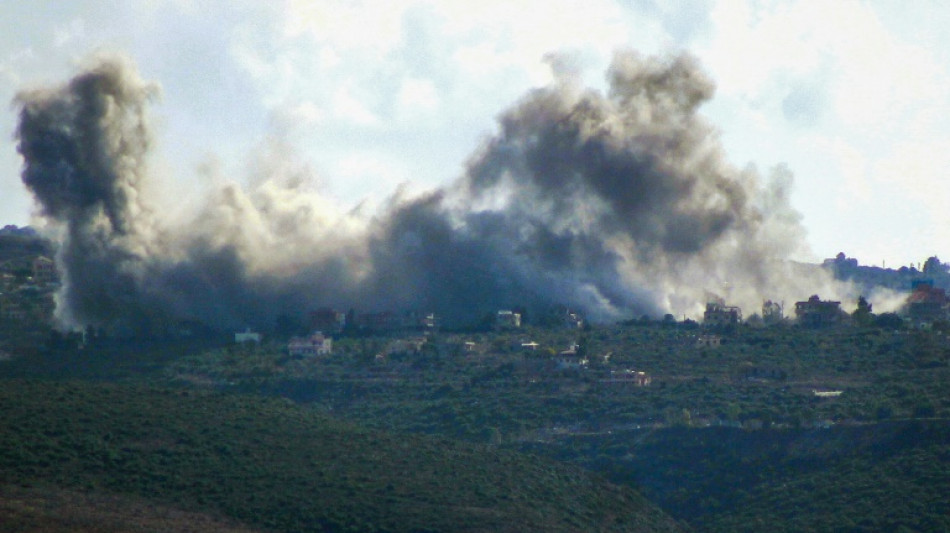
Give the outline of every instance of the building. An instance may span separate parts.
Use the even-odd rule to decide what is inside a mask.
[[[248,343],[255,343],[259,344],[262,339],[262,334],[254,332],[248,327],[244,332],[235,333],[234,338],[235,343],[239,344]]]
[[[912,283],[913,292],[906,300],[904,308],[904,314],[917,324],[930,324],[937,320],[947,320],[950,301],[944,289],[934,287],[932,280],[917,280]]]
[[[291,356],[304,357],[309,357],[321,355],[330,355],[332,352],[332,338],[326,336],[321,332],[316,332],[307,337],[292,337],[288,343],[288,351]]]
[[[410,331],[420,331],[427,332],[437,330],[439,324],[437,314],[430,312],[421,312],[410,311],[405,314],[403,318],[403,329]]]
[[[840,323],[844,314],[840,307],[840,301],[821,301],[818,295],[813,295],[806,301],[795,302],[795,311],[797,319],[800,325],[814,328],[831,326]]]
[[[783,323],[784,317],[784,304],[782,303],[774,302],[770,300],[766,300],[763,304],[762,309],[762,318],[764,323],[768,325]]]
[[[583,316],[580,313],[562,305],[551,307],[542,319],[542,323],[554,327],[559,327],[569,329],[580,329],[584,327],[585,323]]]
[[[521,327],[521,314],[510,310],[499,310],[496,316],[495,325],[497,329],[517,329]]]
[[[704,315],[704,324],[706,327],[721,328],[733,327],[742,322],[742,313],[740,308],[735,306],[727,306],[722,299],[720,299],[707,303]]]
[[[622,370],[611,370],[609,378],[600,380],[603,383],[632,385],[638,387],[644,387],[649,386],[652,382],[652,378],[647,372],[630,369],[624,369]]]
[[[650,375],[643,371],[625,370],[626,378],[630,381],[637,386],[648,386],[653,381]]]
[[[555,358],[556,368],[560,370],[575,370],[587,367],[589,363],[588,359],[579,352],[579,346],[574,344],[566,350],[559,352]]]
[[[389,343],[384,352],[384,355],[405,354],[413,355],[421,353],[428,340],[425,336],[394,340]]]
[[[583,328],[585,323],[583,317],[578,313],[569,311],[564,314],[562,318],[562,322],[563,326],[569,329],[578,329]]]
[[[717,335],[699,335],[696,340],[695,346],[698,348],[715,348],[721,346],[722,342],[721,336]]]

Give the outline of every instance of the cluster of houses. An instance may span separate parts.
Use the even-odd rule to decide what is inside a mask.
[[[795,313],[798,323],[807,327],[824,327],[839,323],[846,315],[840,308],[840,301],[821,300],[818,295],[813,295],[808,300],[795,303]],[[703,323],[705,327],[711,329],[723,329],[735,326],[743,322],[742,313],[740,307],[726,305],[722,299],[716,298],[706,304]],[[765,324],[773,324],[780,323],[785,320],[783,304],[767,300],[763,303],[761,319]],[[703,343],[708,343],[710,339],[705,339]]]
[[[548,348],[542,349],[540,344],[522,336],[513,339],[508,349],[509,353],[520,353],[523,371],[528,373],[571,372],[587,369],[592,362],[577,343],[572,343],[565,349],[558,351]],[[290,338],[286,345],[288,355],[298,358],[312,358],[333,355],[333,339],[331,335],[318,331],[306,336],[297,336]],[[375,357],[377,363],[384,363],[393,356],[420,355],[432,341],[429,335],[412,335],[405,337],[395,337],[388,341],[385,346]],[[438,350],[458,354],[464,357],[486,357],[487,345],[453,334],[440,343]],[[607,383],[617,383],[638,386],[649,386],[653,378],[645,371],[627,368],[611,369],[608,377],[600,381]],[[234,343],[257,345],[262,342],[262,334],[247,329],[234,335]],[[611,353],[596,358],[605,365],[609,364]]]
[[[585,325],[585,321],[582,315],[576,311],[564,306],[555,306],[542,315],[537,323],[548,327],[572,329],[580,329]],[[501,331],[518,329],[522,327],[523,320],[523,316],[519,311],[511,310],[499,310],[494,317],[494,330]]]
[[[945,289],[936,287],[932,280],[915,280],[912,284],[912,291],[906,300],[899,314],[905,321],[917,327],[928,327],[939,321],[950,322],[950,300]],[[795,319],[800,326],[808,328],[822,328],[834,326],[848,322],[851,315],[841,308],[841,301],[823,300],[817,295],[813,295],[806,300],[796,302],[794,307]],[[703,326],[709,330],[724,330],[742,323],[742,313],[739,307],[725,305],[723,300],[715,298],[706,305]],[[785,322],[784,305],[767,299],[762,305],[761,323],[768,325]],[[697,346],[711,346],[717,342],[715,335],[700,335]],[[865,311],[870,314],[870,305],[865,303]]]
[[[898,315],[907,323],[915,327],[926,328],[937,322],[950,322],[950,300],[945,289],[935,287],[931,280],[915,280],[912,284],[912,291]],[[723,337],[719,334],[742,323],[742,313],[739,307],[726,305],[722,299],[713,298],[707,303],[704,315],[704,332],[696,336],[694,344],[696,348],[714,348],[723,344]],[[840,301],[830,300],[823,300],[817,295],[812,295],[807,300],[795,302],[794,310],[796,323],[805,328],[818,329],[850,323],[852,316],[842,309]],[[784,304],[767,300],[762,305],[761,323],[767,325],[785,323]],[[871,305],[862,299],[857,313],[864,312],[870,316]]]

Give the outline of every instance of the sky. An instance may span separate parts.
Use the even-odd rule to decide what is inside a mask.
[[[950,260],[950,212],[944,174],[950,166],[950,41],[950,4],[924,1],[655,1],[651,0],[519,1],[246,1],[149,0],[121,1],[21,2],[6,7],[0,25],[0,99],[10,103],[0,115],[0,224],[41,224],[30,195],[20,181],[21,162],[14,136],[18,116],[12,100],[21,91],[64,82],[95,54],[123,53],[137,65],[142,77],[161,87],[151,111],[155,132],[151,163],[157,208],[173,212],[220,181],[247,183],[259,178],[260,152],[275,153],[304,172],[315,188],[340,208],[377,205],[398,189],[419,193],[455,180],[486,139],[498,130],[497,117],[529,91],[553,82],[552,53],[589,87],[606,88],[605,71],[616,51],[633,49],[645,55],[692,53],[716,85],[715,96],[700,111],[718,131],[730,162],[738,168],[754,167],[764,174],[781,165],[794,175],[791,202],[807,232],[807,245],[794,254],[801,261],[819,261],[843,252],[865,264],[894,267],[922,262],[933,254]]]

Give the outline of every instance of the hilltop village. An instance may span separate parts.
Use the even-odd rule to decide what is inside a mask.
[[[714,296],[706,304],[702,321],[644,316],[612,324],[591,325],[578,311],[560,305],[534,315],[518,308],[489,311],[475,324],[461,328],[444,327],[436,314],[427,312],[365,312],[316,307],[298,317],[278,316],[271,330],[214,331],[198,321],[182,321],[147,336],[92,328],[64,333],[54,328],[53,317],[58,280],[51,245],[30,230],[7,226],[0,231],[0,357],[28,369],[36,366],[97,375],[159,367],[172,382],[283,395],[310,402],[321,398],[332,409],[351,409],[354,401],[385,405],[377,396],[428,394],[431,387],[470,390],[474,384],[491,383],[513,395],[539,398],[586,393],[616,404],[623,414],[597,411],[586,417],[597,427],[680,423],[686,412],[690,424],[738,424],[745,428],[768,424],[824,424],[950,412],[933,369],[950,364],[950,301],[947,296],[948,267],[933,257],[923,264],[885,272],[860,266],[842,254],[821,266],[859,285],[897,278],[908,282],[905,303],[898,313],[873,313],[873,303],[861,297],[854,309],[845,309],[840,302],[811,295],[789,305],[769,300],[751,313]],[[563,426],[582,427],[570,416],[537,424],[514,423],[503,433],[523,437]],[[468,437],[482,433],[484,428],[451,429]],[[315,381],[322,383],[318,388],[297,384]],[[907,375],[909,367],[922,373]]]
[[[678,327],[695,333],[696,347],[716,347],[741,327],[772,327],[781,326],[813,329],[871,325],[946,330],[950,324],[950,267],[932,256],[925,263],[893,269],[859,266],[857,260],[841,254],[821,264],[839,279],[849,281],[868,292],[879,286],[907,292],[904,306],[896,313],[873,314],[872,303],[861,297],[855,310],[842,309],[841,303],[811,295],[787,309],[784,302],[765,301],[760,309],[744,318],[742,309],[713,296],[707,303],[701,324],[686,318],[678,322],[675,316],[653,317],[645,316],[624,322]],[[451,351],[472,353],[486,350],[463,334],[497,332],[508,334],[530,329],[589,330],[591,326],[579,312],[560,305],[530,318],[524,309],[503,309],[485,313],[477,323],[450,329],[443,328],[437,315],[430,312],[369,312],[317,308],[295,316],[282,315],[274,318],[274,327],[264,333],[247,329],[232,333],[234,344],[259,344],[264,340],[284,342],[288,353],[294,356],[332,355],[334,338],[389,337],[378,358],[400,352],[419,353],[439,330],[453,333]],[[145,332],[121,329],[60,333],[54,326],[55,297],[60,284],[54,259],[54,246],[28,227],[7,226],[0,229],[0,357],[66,346],[81,345],[110,338],[156,337],[170,339],[231,335],[225,332],[214,332],[197,320],[181,321]],[[586,364],[583,356],[571,361],[577,340],[565,346],[543,346],[524,333],[515,344],[520,350],[558,355],[559,365],[576,366]]]

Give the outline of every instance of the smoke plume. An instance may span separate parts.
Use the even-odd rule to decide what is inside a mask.
[[[223,184],[189,220],[165,220],[150,208],[145,186],[151,178],[146,163],[150,142],[147,109],[159,88],[142,80],[127,59],[101,59],[59,88],[20,93],[17,137],[24,164],[22,179],[39,203],[43,217],[63,229],[58,261],[65,280],[59,296],[58,318],[70,325],[154,324],[194,318],[219,327],[271,327],[279,314],[298,315],[311,308],[435,311],[451,324],[469,321],[492,310],[516,305],[538,311],[557,304],[570,306],[599,321],[667,313],[697,315],[708,291],[757,311],[763,299],[802,299],[831,281],[803,277],[786,258],[804,243],[799,217],[788,201],[791,173],[780,166],[764,181],[753,168],[738,170],[726,161],[716,130],[697,113],[713,95],[714,85],[689,55],[649,58],[621,51],[609,69],[607,94],[586,88],[552,56],[557,82],[526,94],[498,118],[498,129],[471,157],[462,176],[441,189],[412,197],[397,190],[377,213],[341,212],[312,188],[312,172],[276,141],[263,148],[251,166],[253,187]]]

